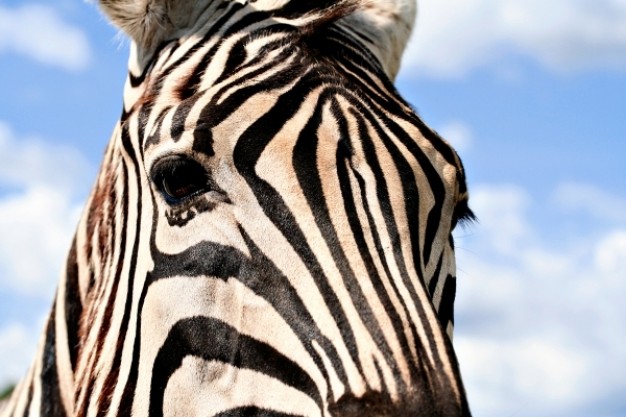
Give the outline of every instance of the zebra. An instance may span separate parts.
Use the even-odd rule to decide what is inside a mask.
[[[413,0],[100,0],[105,15],[132,39],[121,117],[114,129],[100,171],[75,234],[34,363],[5,406],[3,416],[329,416],[470,416],[469,408],[452,344],[453,306],[456,284],[453,230],[459,222],[471,219],[464,168],[455,150],[424,123],[392,85],[417,11]]]

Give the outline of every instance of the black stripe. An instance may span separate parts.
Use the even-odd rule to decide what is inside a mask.
[[[128,289],[122,321],[120,325],[120,340],[125,340],[131,318],[130,313],[132,309],[133,293],[141,232],[141,222],[143,209],[142,202],[141,165],[137,157],[126,125],[122,130],[121,137],[123,147],[131,161],[131,165],[134,169],[137,189],[137,216],[135,224],[136,235],[133,244],[128,276]],[[121,415],[131,415],[132,406],[135,388],[136,387],[139,362],[139,341],[141,314],[138,314],[135,319],[137,322],[137,331],[135,335],[135,342],[133,350],[133,358],[128,379],[126,383],[120,403],[119,411]],[[116,352],[115,361],[121,360],[122,348]],[[139,136],[140,142],[143,136]]]
[[[182,276],[190,277],[207,276],[219,278],[225,280],[230,277],[235,277],[239,275],[243,265],[246,261],[245,255],[235,248],[211,242],[204,241],[185,249],[182,253],[172,255],[160,253],[154,245],[152,252],[152,256],[155,265],[154,270],[149,273],[148,284],[150,284],[161,279]]]
[[[76,239],[74,236],[66,263],[66,278],[64,306],[65,316],[65,322],[67,329],[67,337],[72,371],[76,371],[77,356],[79,345],[79,333],[80,321],[82,314],[83,308],[80,296],[79,280],[76,247]]]
[[[406,160],[393,142],[383,130],[375,118],[384,120],[387,127],[396,138],[400,141],[416,160],[424,174],[422,178],[426,180],[430,187],[433,194],[434,203],[427,219],[427,227],[425,232],[423,248],[419,244],[419,221],[409,223],[411,239],[413,243],[414,257],[418,271],[424,280],[424,269],[420,263],[429,264],[432,247],[439,223],[440,216],[446,195],[446,189],[438,171],[428,157],[412,137],[392,119],[367,99],[363,98],[365,106],[359,109],[360,113],[373,125],[377,133],[392,156],[400,174],[405,173],[402,178],[402,185],[407,199],[406,203],[413,206],[409,214],[419,214],[419,190],[415,181],[415,171]],[[376,112],[376,117],[369,112]],[[418,256],[421,248],[422,257]]]
[[[409,322],[409,329],[414,340],[418,358],[417,364],[410,354],[410,350],[405,350],[410,365],[412,364],[410,371],[413,380],[418,381],[425,376],[427,372],[425,360],[419,360],[426,358],[428,353],[423,345],[419,341],[418,333],[414,323]],[[375,243],[375,247],[379,258],[383,266],[385,273],[388,277],[395,291],[399,294],[396,283],[391,272],[387,258],[386,251],[383,247],[377,227],[370,227],[371,237]],[[361,192],[361,199],[368,222],[372,226],[376,226],[373,213],[370,207],[366,193],[366,186],[365,179],[355,170],[353,171]],[[403,281],[419,314],[421,323],[426,320],[422,307],[418,302],[411,283],[409,281],[408,277],[402,275]],[[406,314],[410,319],[409,308],[402,296],[398,295],[399,300]],[[406,345],[408,348],[408,340]]]
[[[445,280],[441,301],[438,312],[439,319],[443,326],[447,326],[448,322],[454,324],[454,303],[456,292],[456,279],[453,275],[448,274]]]
[[[42,367],[40,376],[41,386],[41,399],[42,397],[40,412],[42,416],[52,416],[59,417],[66,416],[66,411],[63,405],[59,385],[56,355],[56,337],[55,320],[56,304],[54,304],[46,328],[46,336],[42,356]]]
[[[287,19],[295,19],[314,13],[329,13],[336,9],[349,11],[353,10],[353,6],[356,2],[353,0],[299,0],[297,1],[290,1],[285,4],[274,12],[275,15]],[[336,18],[342,17],[341,12]]]
[[[365,182],[358,172],[352,165],[350,155],[343,155],[344,152],[340,146],[337,151],[337,173],[340,184],[344,208],[357,247],[367,270],[368,276],[392,323],[396,335],[403,351],[407,353],[406,357],[410,366],[416,366],[414,358],[410,353],[409,341],[405,335],[403,323],[391,300],[390,294],[382,281],[381,276],[375,272],[377,270],[364,235],[364,225],[360,222],[356,207],[356,202],[353,197],[356,192],[360,193],[361,201],[368,221],[370,225],[371,235],[376,250],[383,267],[385,275],[389,278],[391,289],[398,299],[407,318],[410,317],[407,306],[402,300],[396,282],[392,279],[390,270],[382,246],[365,193]],[[347,138],[348,130],[344,118],[338,118],[342,136]],[[350,180],[349,170],[360,185],[359,190],[353,191]],[[417,335],[412,325],[410,329],[414,340],[417,340]]]
[[[435,270],[432,277],[431,277],[429,282],[428,283],[428,288],[431,299],[435,296],[434,295],[439,279],[441,273],[441,269],[443,265],[444,253],[442,252],[440,256]],[[446,324],[442,322],[442,324],[444,324],[445,325]]]
[[[29,413],[31,406],[33,398],[34,385],[34,381],[29,381],[31,382],[28,388],[28,393],[26,402],[24,410],[23,417],[28,417],[30,413]],[[15,403],[15,407],[17,407],[17,403]]]
[[[234,160],[237,170],[244,178],[256,196],[261,207],[266,215],[288,240],[309,271],[325,302],[329,309],[334,314],[336,323],[349,323],[346,314],[331,286],[313,250],[307,242],[306,236],[300,227],[297,220],[286,205],[282,197],[269,183],[257,176],[255,166],[265,148],[287,121],[292,118],[303,103],[302,99],[315,87],[321,83],[314,75],[307,74],[288,92],[279,97],[273,108],[257,120],[243,133],[234,150]],[[363,372],[356,346],[355,335],[350,327],[339,325],[339,329],[353,361],[361,373]]]
[[[325,105],[335,94],[334,90],[327,90],[320,95],[315,111],[301,131],[293,151],[293,164],[297,178],[320,231],[324,239],[327,243],[336,266],[350,295],[352,303],[360,314],[362,321],[386,359],[390,367],[399,378],[392,352],[376,318],[371,309],[370,304],[364,294],[345,253],[340,243],[340,239],[334,227],[327,203],[329,198],[324,194],[320,176],[317,166],[317,157],[319,144],[318,129],[322,124],[322,113]],[[358,346],[351,347],[356,351]],[[335,111],[337,111],[337,106],[335,101]],[[345,199],[352,196],[344,196]],[[348,321],[343,325],[349,325]]]
[[[429,323],[425,310],[433,307],[421,304],[413,283],[410,278],[400,248],[396,248],[393,252],[403,282],[412,299],[427,338],[425,344],[417,343],[416,347],[419,357],[424,359],[418,365],[419,369],[411,373],[418,385],[422,381],[423,389],[433,395],[438,392],[452,392],[449,390],[440,390],[436,385],[437,376],[436,372],[443,367],[441,360],[437,353],[433,332],[432,325],[438,326],[438,323]],[[381,167],[376,156],[376,150],[366,129],[363,117],[373,117],[364,109],[360,109],[359,113],[352,111],[354,116],[359,121],[359,137],[362,141],[366,159],[376,178],[377,197],[388,232],[392,242],[400,242],[400,235],[395,223],[388,190],[385,184],[384,172]],[[382,130],[375,120],[370,120],[370,124],[376,129],[379,136],[394,159],[395,163],[406,163],[395,146]],[[432,352],[435,363],[433,368],[426,363],[428,352]],[[410,184],[414,176],[411,169],[409,177],[404,178],[403,185],[406,191],[406,184]],[[385,259],[385,255],[381,247],[379,248],[381,259]],[[412,332],[416,335],[415,324],[411,323]],[[389,125],[393,125],[392,121],[386,120]],[[424,280],[422,272],[419,278]],[[369,221],[375,224],[372,217]],[[364,190],[364,184],[360,184]],[[367,201],[364,194],[363,199]],[[405,172],[400,169],[400,173]],[[424,286],[424,281],[420,284]]]
[[[105,340],[107,333],[110,332],[111,321],[115,307],[118,301],[118,290],[124,264],[127,246],[127,237],[129,209],[129,201],[128,190],[129,184],[128,171],[125,163],[121,163],[122,171],[120,177],[124,182],[124,194],[121,196],[122,200],[122,205],[121,212],[117,213],[122,218],[122,225],[119,245],[120,251],[115,264],[115,273],[110,294],[105,307],[105,311],[103,315],[103,323],[98,336],[98,351],[100,352]],[[124,338],[120,335],[117,342],[117,350],[112,363],[111,370],[104,382],[99,400],[102,409],[107,410],[110,406],[112,398],[111,394],[118,382]],[[90,392],[94,392],[90,388]]]
[[[198,87],[207,68],[217,52],[223,45],[225,39],[243,29],[245,26],[260,22],[266,18],[266,13],[256,13],[247,16],[243,25],[243,27],[238,21],[223,34],[218,42],[207,51],[185,84],[178,89],[181,101],[195,95],[198,91]],[[244,6],[238,3],[232,2],[231,7],[216,23],[212,25],[199,41],[181,58],[171,65],[165,77],[174,69],[182,65],[186,64],[188,60],[211,40],[212,37],[216,36],[218,31],[225,28],[229,20],[231,20],[237,11]]]
[[[150,395],[150,416],[155,417],[163,416],[163,407],[165,390],[170,377],[182,364],[183,359],[188,356],[198,357],[208,361],[216,361],[225,363],[241,369],[249,369],[275,378],[309,396],[322,409],[322,400],[314,382],[306,372],[295,363],[270,346],[249,336],[239,333],[236,329],[217,319],[206,317],[193,317],[179,321],[174,325],[160,349],[153,365]]]
[[[348,385],[348,378],[344,366],[333,343],[325,336],[316,324],[312,314],[306,308],[302,299],[290,282],[289,278],[284,275],[269,258],[264,255],[261,250],[250,238],[245,231],[240,230],[249,249],[254,268],[246,268],[240,279],[256,293],[268,301],[292,329],[324,376],[327,386],[331,386],[330,378],[320,355],[313,347],[313,342],[317,343],[325,353],[335,374],[342,384]],[[333,401],[332,393],[329,388],[327,401]],[[269,281],[272,285],[266,285]]]
[[[149,275],[147,280],[148,286],[158,280],[181,276],[192,277],[210,277],[225,280],[234,277],[268,302],[293,330],[324,376],[327,383],[330,387],[330,379],[326,372],[321,359],[311,343],[315,340],[326,353],[339,379],[346,385],[347,377],[335,348],[316,325],[313,318],[289,280],[261,251],[254,243],[243,229],[239,229],[250,251],[250,258],[236,249],[211,242],[201,242],[176,255],[159,253],[153,238],[151,245],[155,268]],[[144,295],[141,296],[140,309],[143,304]]]
[[[300,415],[289,414],[271,410],[263,409],[253,406],[243,407],[237,408],[222,412],[213,416],[214,417],[299,417]]]

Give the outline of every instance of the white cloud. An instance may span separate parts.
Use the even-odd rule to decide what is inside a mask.
[[[71,148],[54,148],[30,139],[16,138],[5,124],[0,123],[0,185],[8,186],[9,192],[0,196],[0,286],[13,292],[49,298],[53,292],[82,207],[82,202],[76,201],[86,196],[87,180],[93,170],[81,155]]]
[[[531,196],[523,189],[513,185],[484,185],[473,187],[470,191],[470,205],[477,214],[480,222],[480,227],[477,227],[475,232],[485,238],[481,241],[487,245],[488,249],[500,254],[517,253],[521,244],[533,234],[532,227],[526,219],[526,211],[531,202]]]
[[[0,370],[0,389],[6,388],[6,386],[22,379],[26,373],[29,365],[33,359],[36,352],[38,337],[34,336],[36,332],[20,323],[10,323],[0,329],[0,357],[5,358],[2,362],[2,367]]]
[[[595,258],[596,266],[604,273],[620,273],[624,274],[619,279],[626,279],[626,230],[618,230],[605,237],[598,245],[596,249]]]
[[[30,137],[20,138],[16,137],[9,126],[0,120],[0,185],[20,187],[48,186],[67,192],[77,187],[84,187],[89,184],[85,183],[86,179],[85,173],[91,172],[92,168],[86,160],[76,149],[61,145],[51,145],[39,139]]]
[[[21,54],[42,63],[73,71],[83,70],[89,63],[91,54],[89,44],[85,33],[81,30],[64,22],[54,9],[49,6],[30,4],[26,4],[13,9],[0,6],[0,53],[7,51]]]
[[[0,121],[0,187],[3,191],[0,195],[0,292],[3,297],[12,297],[11,305],[19,306],[22,299],[26,305],[34,305],[36,300],[47,306],[54,293],[62,266],[83,205],[82,201],[92,180],[94,169],[79,152],[69,147],[53,146],[32,138],[20,137],[13,132],[8,125]],[[12,311],[10,315],[0,318],[0,357],[7,358],[0,367],[0,389],[22,378],[34,356],[43,320],[32,323],[10,321],[12,317],[24,316],[24,312]],[[34,311],[30,310],[27,315],[32,316]],[[5,299],[0,298],[0,303],[5,303]]]
[[[626,222],[626,198],[613,194],[608,193],[593,185],[576,183],[566,183],[560,185],[557,189],[554,196],[555,203],[569,210],[581,211],[590,215],[596,219],[617,222]]]
[[[513,186],[475,186],[471,204],[482,222],[473,227],[471,234],[458,237],[459,291],[457,305],[458,324],[455,341],[471,405],[476,416],[574,416],[599,415],[603,409],[610,415],[611,408],[625,407],[623,395],[626,390],[626,352],[623,348],[626,323],[626,222],[613,219],[611,230],[598,234],[596,229],[555,246],[552,237],[542,235],[539,219],[532,217],[533,208],[539,207],[541,212],[554,210],[562,216],[583,220],[593,214],[586,212],[563,213],[563,207],[546,205],[534,200],[523,189]],[[558,195],[564,187],[559,187],[554,194]]]
[[[454,147],[458,153],[462,153],[468,151],[472,144],[473,140],[473,134],[470,128],[466,123],[458,121],[451,121],[444,125],[438,130],[440,135]]]
[[[458,338],[456,344],[464,374],[466,387],[470,389],[469,393],[470,404],[475,415],[484,416],[518,416],[553,415],[560,412],[559,405],[564,403],[573,409],[582,406],[580,392],[585,387],[581,385],[593,365],[587,361],[588,357],[573,349],[565,349],[551,341],[536,337],[527,337],[514,340],[499,341],[494,338]]]
[[[48,296],[54,292],[64,257],[68,250],[81,209],[79,205],[72,204],[72,195],[49,187],[34,187],[21,194],[0,200],[0,229],[3,233],[0,237],[0,270],[3,274],[0,278],[0,285],[14,289],[24,293]]]
[[[515,0],[421,0],[415,33],[404,59],[404,69],[434,77],[454,77],[463,75],[474,69],[487,66],[495,67],[500,72],[510,72],[511,60],[518,56],[530,57],[545,67],[558,72],[594,69],[609,69],[626,70],[626,3],[622,0],[599,0],[592,2],[585,0],[555,0],[548,2],[540,0],[527,0],[522,2]]]

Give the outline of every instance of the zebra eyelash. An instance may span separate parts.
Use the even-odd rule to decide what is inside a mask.
[[[463,227],[467,227],[473,223],[478,221],[477,217],[471,209],[468,204],[468,200],[465,199],[457,203],[453,214],[452,225],[452,229],[453,229],[460,225]]]

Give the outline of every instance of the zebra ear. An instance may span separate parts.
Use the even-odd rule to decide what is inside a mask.
[[[351,29],[363,34],[370,49],[379,60],[383,68],[391,80],[395,79],[400,66],[402,56],[415,23],[416,11],[416,0],[366,0],[357,2],[356,11],[346,18],[346,23]]]
[[[158,32],[166,31],[170,25],[168,17],[168,0],[100,0],[99,3],[101,8],[113,23],[122,30],[140,46],[145,47],[154,43],[155,38],[158,36]]]
[[[113,23],[131,37],[140,49],[144,51],[152,49],[178,29],[183,28],[193,23],[196,2],[183,0],[99,0],[100,7]]]

